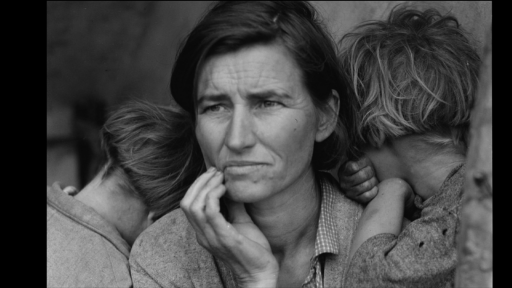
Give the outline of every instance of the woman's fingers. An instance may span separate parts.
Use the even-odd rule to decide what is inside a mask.
[[[205,204],[205,213],[208,217],[219,214],[220,216],[220,198],[225,194],[226,190],[225,186],[223,185],[218,185],[214,188],[206,195],[204,200]]]
[[[206,196],[210,194],[214,190],[218,188],[216,187],[222,186],[223,176],[222,172],[217,171],[204,185],[196,195],[195,199],[191,203],[189,208],[189,212],[197,218],[202,223],[205,216],[205,212],[206,202],[205,203]]]
[[[181,208],[189,222],[194,229],[196,233],[196,237],[199,244],[203,246],[208,245],[207,237],[205,236],[205,232],[204,215],[201,215],[205,203],[196,203],[197,197],[199,194],[206,193],[210,190],[212,184],[208,185],[211,181],[217,175],[215,167],[210,167],[207,171],[200,176],[190,187],[184,197],[180,203]]]
[[[214,191],[207,196],[208,199],[206,209],[207,221],[215,235],[210,235],[214,238],[224,247],[235,247],[233,240],[240,244],[245,241],[240,242],[243,238],[252,239],[252,233],[245,233],[247,229],[242,224],[250,224],[252,229],[256,227],[245,210],[244,204],[231,201],[227,201],[228,209],[230,217],[230,222],[228,222],[220,212],[220,198],[225,192],[225,188]]]
[[[212,165],[207,171],[197,178],[194,182],[189,188],[180,203],[180,207],[186,210],[196,197],[197,194],[201,191],[203,187],[215,174],[216,169]]]
[[[205,197],[205,202],[206,204],[204,212],[205,212],[206,222],[210,225],[214,232],[218,231],[223,233],[223,229],[228,229],[225,227],[229,224],[221,213],[220,210],[220,198],[225,194],[226,190],[225,185],[219,185],[209,193]]]
[[[252,221],[245,209],[244,203],[229,201],[228,206],[229,213],[233,221],[227,222],[220,213],[214,213],[208,217],[209,223],[213,229],[214,234],[211,247],[224,256],[235,270],[250,275],[260,273],[264,271],[271,271],[275,270],[277,266],[268,241],[261,231]]]
[[[254,279],[262,273],[271,272],[277,276],[278,265],[271,251],[268,241],[259,229],[252,221],[246,211],[243,203],[228,202],[229,215],[233,216],[234,223],[229,223],[221,213],[220,204],[221,198],[226,192],[226,187],[222,184],[223,174],[219,172],[214,173],[210,172],[201,179],[195,182],[191,191],[187,191],[187,198],[182,208],[188,220],[196,232],[196,237],[199,244],[211,253],[224,261],[235,273],[249,279]]]
[[[228,209],[231,223],[253,223],[245,208],[244,203],[236,202],[227,199]]]
[[[218,231],[211,224],[212,219],[218,222],[224,221],[226,225],[227,222],[220,212],[220,198],[225,192],[225,186],[222,185],[223,179],[223,173],[215,170],[211,170],[204,174],[204,177],[200,181],[196,181],[191,193],[187,192],[188,199],[184,200],[185,204],[181,206],[187,218],[196,232],[196,236],[199,244],[207,249],[218,245],[218,241],[217,237]]]
[[[198,204],[204,208],[205,204],[205,197],[215,189],[220,186],[224,186],[222,185],[223,177],[223,173],[219,171],[215,171],[212,177],[207,180],[195,195],[195,197],[192,201],[192,207],[193,205]]]

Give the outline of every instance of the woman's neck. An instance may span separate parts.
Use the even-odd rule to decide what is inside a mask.
[[[254,223],[258,226],[269,242],[273,252],[278,261],[298,251],[305,251],[314,250],[314,244],[316,237],[317,224],[319,219],[321,194],[317,186],[313,170],[309,169],[308,171],[289,187],[277,194],[270,200],[274,204],[270,207],[264,203],[255,203],[246,205],[247,212],[251,217]]]

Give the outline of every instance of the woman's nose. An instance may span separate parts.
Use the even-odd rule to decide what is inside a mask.
[[[241,107],[238,109],[235,108],[228,129],[225,140],[225,145],[230,149],[234,151],[241,151],[248,148],[252,147],[256,142],[256,138],[253,132],[253,123],[252,114],[245,107]]]

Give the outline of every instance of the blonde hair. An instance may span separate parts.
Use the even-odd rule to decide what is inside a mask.
[[[340,60],[352,93],[352,107],[354,111],[354,127],[353,135],[356,147],[368,143],[377,147],[386,140],[410,134],[425,134],[424,140],[436,145],[462,145],[464,152],[467,148],[470,113],[478,83],[479,56],[455,17],[448,14],[443,16],[436,9],[429,9],[423,12],[398,4],[391,12],[387,21],[369,21],[357,26],[354,32],[345,35],[340,41]]]

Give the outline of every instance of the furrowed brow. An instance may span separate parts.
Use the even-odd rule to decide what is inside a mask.
[[[203,95],[199,95],[197,103],[197,105],[201,105],[204,102],[210,101],[211,102],[217,102],[225,100],[229,97],[228,96],[224,94],[205,94]]]
[[[287,99],[292,98],[291,96],[285,93],[281,93],[274,91],[261,91],[263,92],[251,93],[248,97],[255,100],[264,100],[274,98],[282,98]]]

